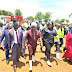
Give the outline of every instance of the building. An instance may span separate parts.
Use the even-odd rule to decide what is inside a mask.
[[[0,21],[2,21],[4,23],[10,22],[11,20],[11,16],[4,15],[0,15]]]

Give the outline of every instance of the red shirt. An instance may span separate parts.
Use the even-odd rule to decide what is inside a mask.
[[[27,33],[25,37],[26,38],[28,39],[28,45],[35,46],[33,47],[37,46],[37,41],[39,37],[40,39],[40,32],[37,30],[34,32],[30,29]]]

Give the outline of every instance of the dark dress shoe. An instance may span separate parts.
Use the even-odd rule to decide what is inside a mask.
[[[29,70],[29,72],[32,72],[32,70]]]
[[[41,50],[42,52],[42,47],[40,48]]]
[[[0,49],[4,51],[5,49],[1,47],[0,48]]]
[[[66,63],[67,59],[67,58],[65,58],[64,60]]]
[[[53,66],[49,65],[47,66],[51,67]]]
[[[19,60],[16,61],[19,62]]]
[[[65,46],[63,49],[63,52],[65,52],[66,48]]]
[[[62,53],[61,49],[60,52]]]
[[[55,52],[57,51],[56,49]]]
[[[7,64],[9,64],[9,61],[6,61]]]
[[[16,72],[16,67],[14,67],[14,72]]]
[[[71,59],[70,61],[69,59],[68,62],[72,63]]]
[[[24,56],[24,59],[26,59],[26,56]]]

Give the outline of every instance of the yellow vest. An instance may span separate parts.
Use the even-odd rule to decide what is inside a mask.
[[[61,28],[60,30],[60,34],[59,38],[63,38],[64,36],[64,29],[63,27],[61,32]]]
[[[59,38],[60,34],[60,29],[56,29],[58,36]],[[54,41],[58,41],[59,40],[55,37],[57,36],[54,36]]]
[[[28,26],[27,23],[24,23],[24,25],[26,28],[27,30]]]
[[[42,25],[41,30],[41,31],[46,27],[44,27]]]

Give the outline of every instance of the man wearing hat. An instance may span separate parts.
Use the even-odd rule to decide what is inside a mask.
[[[31,29],[28,31],[25,37],[25,47],[28,46],[29,55],[29,68],[30,72],[32,72],[32,61],[35,62],[34,58],[33,60],[34,57],[37,45],[37,41],[39,38],[40,42],[42,48],[43,47],[42,40],[40,34],[41,33],[37,30],[36,29],[36,23],[34,21],[31,25]],[[28,45],[26,43],[28,39]]]

